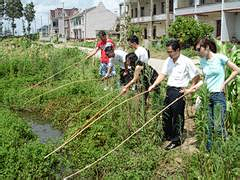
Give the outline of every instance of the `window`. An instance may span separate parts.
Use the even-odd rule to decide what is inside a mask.
[[[135,10],[135,17],[138,17],[138,11],[136,7]]]
[[[162,2],[161,5],[161,13],[164,14],[165,12],[165,2]]]
[[[194,0],[189,0],[189,4],[190,6],[194,6],[195,4]]]
[[[153,15],[156,15],[156,4],[154,4],[153,9]]]
[[[145,28],[144,31],[144,39],[147,39],[147,28]]]
[[[133,19],[133,9],[131,9],[131,16]]]
[[[153,39],[156,39],[156,26],[154,26],[153,29]]]
[[[216,37],[222,36],[221,35],[221,20],[217,20],[216,23],[216,28],[217,26],[216,31]]]
[[[141,17],[145,16],[144,15],[144,7],[141,7]]]
[[[53,27],[58,27],[58,21],[53,21]]]
[[[173,12],[173,0],[169,0],[169,12]]]

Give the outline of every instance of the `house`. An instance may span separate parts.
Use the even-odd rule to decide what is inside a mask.
[[[42,28],[37,29],[37,32],[41,33],[41,35],[45,37],[48,36],[49,32],[49,26],[45,25],[41,27]]]
[[[70,38],[75,39],[95,39],[97,36],[97,32],[101,30],[104,30],[108,32],[114,30],[114,29],[116,25],[117,15],[111,12],[110,10],[106,9],[106,8],[102,2],[100,2],[97,6],[86,9],[74,15],[70,18]]]
[[[162,0],[126,0],[125,2],[120,4],[120,15],[123,16],[127,15],[131,17],[131,23],[141,25],[143,28],[143,35],[144,39],[152,40],[165,34],[168,27],[171,22],[178,16],[190,16],[202,22],[210,23],[214,28],[214,32],[216,37],[220,37],[221,41],[230,41],[234,39],[240,39],[240,0],[168,0],[170,1]]]
[[[61,37],[64,38],[68,39],[70,36],[70,17],[74,15],[74,14],[78,12],[78,9],[76,8],[68,9],[58,8],[54,10],[50,10],[50,35],[51,37],[55,35],[56,35],[61,38]]]

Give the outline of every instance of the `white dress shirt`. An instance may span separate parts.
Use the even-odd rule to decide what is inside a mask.
[[[196,76],[199,74],[199,73],[196,67],[190,58],[187,57],[181,54],[180,55],[176,62],[174,63],[173,59],[169,57],[168,57],[164,63],[161,73],[167,76],[168,78],[167,84],[168,86],[181,87],[187,87],[190,80],[191,80]]]

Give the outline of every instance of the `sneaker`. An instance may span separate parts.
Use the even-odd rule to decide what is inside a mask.
[[[104,86],[104,91],[106,91],[110,88],[106,86],[105,88]]]
[[[181,145],[181,143],[179,142],[173,142],[173,141],[169,143],[164,149],[166,150],[170,150],[175,148]]]

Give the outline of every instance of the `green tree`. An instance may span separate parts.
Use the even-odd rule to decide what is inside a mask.
[[[4,0],[0,0],[0,18],[4,16],[5,12],[5,4]]]
[[[23,6],[20,0],[7,0],[6,3],[6,14],[12,21],[12,32],[14,36],[14,31],[16,27],[15,20],[15,19],[20,18],[23,16]]]
[[[211,37],[214,30],[214,28],[210,25],[200,22],[191,17],[177,17],[175,21],[173,22],[169,28],[168,33],[169,31],[169,37],[179,39],[180,43],[186,47],[194,45],[194,44],[198,38],[209,36]]]
[[[24,16],[27,21],[28,25],[27,28],[28,34],[30,34],[31,26],[32,21],[34,20],[36,11],[35,11],[33,2],[30,3],[25,5],[27,6],[24,7]]]

